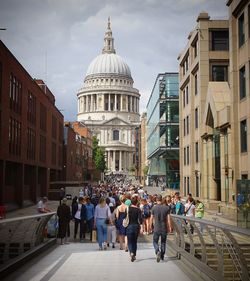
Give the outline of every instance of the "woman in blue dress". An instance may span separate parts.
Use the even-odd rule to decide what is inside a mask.
[[[116,225],[118,232],[118,238],[120,245],[120,250],[122,250],[124,249],[124,245],[125,241],[126,230],[123,225],[123,220],[126,216],[126,211],[127,207],[125,204],[126,199],[127,199],[125,195],[123,195],[120,200],[121,201],[121,205],[117,207],[115,215],[116,217]]]

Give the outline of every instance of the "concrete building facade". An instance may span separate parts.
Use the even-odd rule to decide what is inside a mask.
[[[201,13],[197,19],[197,26],[190,34],[188,38],[188,45],[179,57],[180,69],[180,113],[180,125],[181,173],[181,191],[185,195],[190,192],[195,196],[201,198],[211,207],[218,206],[218,210],[230,213],[234,216],[237,212],[236,206],[238,193],[237,184],[242,180],[247,180],[250,174],[249,135],[250,109],[249,86],[249,59],[250,55],[249,40],[250,29],[249,24],[250,10],[248,1],[228,1],[229,11],[229,20],[211,20],[207,13]],[[250,192],[245,190],[245,198]]]
[[[93,132],[99,140],[99,145],[105,149],[107,167],[109,171],[128,171],[130,167],[135,166],[135,128],[139,126],[139,103],[140,95],[138,90],[133,87],[133,81],[129,67],[123,59],[116,54],[114,47],[114,40],[109,19],[107,30],[104,39],[104,47],[101,54],[94,59],[89,66],[84,81],[84,86],[77,92],[78,104],[78,121],[84,122]]]

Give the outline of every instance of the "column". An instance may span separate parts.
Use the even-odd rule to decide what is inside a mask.
[[[114,111],[117,111],[117,94],[115,94],[114,108]]]
[[[213,139],[211,135],[208,139],[207,146],[208,144],[208,156],[208,183],[209,199],[212,200],[217,200],[217,195],[216,184],[214,180],[213,179]]]
[[[110,151],[107,151],[107,167],[109,170],[110,166]]]
[[[122,151],[119,151],[119,171],[123,170],[122,169]]]
[[[103,106],[102,110],[105,111],[105,101],[106,95],[105,93],[102,97],[103,101]]]
[[[108,110],[109,112],[111,108],[110,105],[111,105],[110,102],[110,94],[108,94]]]
[[[139,113],[139,98],[137,98],[137,113]]]
[[[128,104],[129,98],[128,100],[128,95],[126,95],[126,111],[128,111]]]
[[[130,96],[130,112],[134,111],[132,109],[132,98],[134,97]]]
[[[86,97],[86,112],[90,111],[89,110],[88,98],[88,94]]]
[[[93,102],[93,94],[91,94],[91,98],[90,111],[93,112],[93,107],[94,109]]]
[[[116,152],[117,151],[113,150],[113,161],[112,170],[115,171],[115,164],[116,156]]]
[[[120,95],[120,111],[123,111],[123,95]]]

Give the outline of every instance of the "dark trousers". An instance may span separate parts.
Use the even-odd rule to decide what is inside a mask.
[[[155,251],[156,255],[160,250],[161,254],[161,257],[165,257],[164,256],[166,249],[166,244],[167,234],[164,230],[164,232],[162,231],[158,231],[160,232],[154,232],[153,237],[153,244]],[[159,245],[159,241],[160,237],[161,239],[160,248]]]
[[[92,229],[93,231],[94,218],[91,219],[86,221],[86,227],[88,231],[89,233],[90,231],[90,240],[92,240]]]
[[[130,254],[133,253],[136,257],[137,247],[137,241],[139,233],[140,227],[138,224],[134,224],[130,225],[130,223],[126,229],[126,234],[128,241],[128,247]]]
[[[75,222],[74,233],[74,237],[75,239],[78,231],[78,226],[80,223],[80,239],[82,239],[85,235],[85,224],[83,220],[77,219],[75,217]]]

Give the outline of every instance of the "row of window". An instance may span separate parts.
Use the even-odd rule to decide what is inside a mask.
[[[183,128],[184,132],[184,136],[189,135],[189,117],[188,115],[185,119],[184,117],[184,122],[183,125],[184,123]]]
[[[245,24],[245,17],[244,12],[243,12],[238,19],[238,44],[239,48],[244,44],[246,39]],[[248,35],[250,38],[250,4],[248,7]]]
[[[190,192],[190,177],[186,177],[186,175],[183,179],[184,183],[184,196],[187,196]],[[196,197],[200,197],[201,193],[200,195],[200,179],[198,175],[196,176],[195,177],[195,195]]]
[[[105,84],[103,83],[107,84],[114,83],[112,82],[118,83],[118,80],[120,84],[128,85],[132,85],[132,82],[128,80],[116,79],[111,79],[113,78],[109,79],[107,78],[105,79],[99,79],[87,80],[86,82],[87,86],[89,84],[93,85],[94,83],[97,84]]]
[[[186,146],[185,148],[184,146],[184,166],[189,165],[190,165],[190,157],[191,151],[190,146]],[[199,161],[199,143],[197,142],[195,142],[195,162],[198,163]]]

